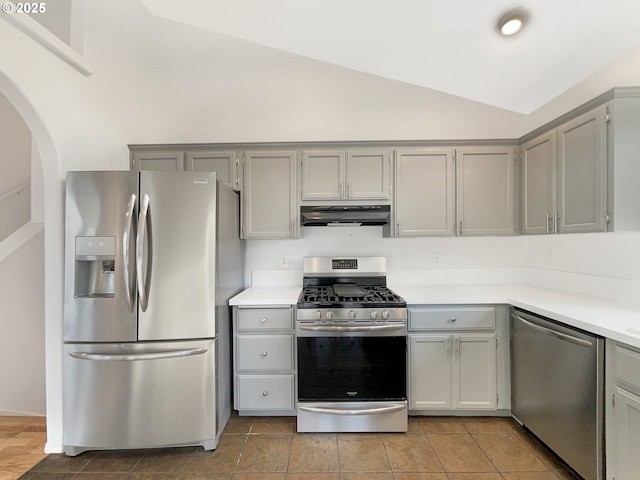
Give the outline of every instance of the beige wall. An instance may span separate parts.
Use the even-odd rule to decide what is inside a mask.
[[[31,169],[31,137],[29,129],[19,114],[5,96],[0,93],[0,235],[0,242],[30,220],[30,191]]]
[[[20,233],[24,238],[24,242],[7,256],[5,254],[6,245],[0,244],[0,303],[2,310],[0,317],[0,380],[0,414],[16,414],[45,415],[45,333],[44,310],[44,233],[41,226],[32,226],[29,231]]]
[[[527,130],[531,131],[614,87],[640,86],[640,47],[637,47],[594,74],[563,93],[527,116]]]

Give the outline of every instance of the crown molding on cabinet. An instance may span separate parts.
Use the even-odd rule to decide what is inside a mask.
[[[545,132],[551,130],[576,117],[589,111],[598,106],[616,98],[627,98],[640,97],[640,87],[615,87],[592,99],[530,132],[525,135],[518,140],[518,144],[523,144]]]

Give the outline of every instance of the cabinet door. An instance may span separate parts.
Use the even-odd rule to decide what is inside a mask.
[[[437,410],[450,409],[452,405],[451,392],[451,348],[453,341],[453,335],[409,335],[409,399],[410,409],[419,410]]]
[[[241,185],[238,173],[236,151],[187,151],[185,154],[185,170],[207,172],[216,172],[218,179],[224,184],[232,189],[239,190]]]
[[[617,464],[616,480],[631,480],[635,479],[640,471],[640,457],[637,452],[640,452],[640,398],[624,389],[615,386],[615,428],[617,440],[616,458]]]
[[[605,182],[606,178],[605,121],[605,106],[602,106],[558,127],[558,188],[558,231],[563,233],[574,232],[589,232],[606,231],[605,219],[606,197]]]
[[[540,234],[553,233],[554,229],[555,201],[555,194],[556,144],[555,131],[553,130],[525,143],[522,148],[522,234]]]
[[[458,216],[459,235],[507,235],[515,233],[514,201],[514,147],[471,147],[458,149],[457,154],[457,180],[458,194],[457,198]]]
[[[242,233],[244,238],[295,238],[297,230],[296,225],[297,211],[296,192],[297,188],[296,173],[296,151],[246,151],[244,161],[244,187],[242,192],[243,204],[243,210]]]
[[[312,151],[303,151],[301,163],[301,200],[325,200],[342,199],[345,195],[345,150],[314,150]]]
[[[131,157],[131,170],[149,170],[172,171],[179,171],[183,170],[183,152],[179,151],[155,151],[149,152],[133,151]]]
[[[458,334],[453,340],[453,408],[470,410],[489,409],[497,409],[496,380],[497,365],[496,360],[496,334]]]
[[[440,236],[453,235],[455,226],[455,176],[454,149],[409,149],[411,150],[396,150],[395,178],[396,190],[396,235],[400,237],[423,236],[435,235]]]
[[[390,172],[391,164],[389,151],[385,150],[349,150],[346,152],[347,174],[347,182],[346,197],[350,199],[373,199],[390,200]]]

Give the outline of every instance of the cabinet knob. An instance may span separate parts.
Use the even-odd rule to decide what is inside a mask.
[[[262,357],[267,357],[268,353],[269,352],[263,351],[261,354]]]
[[[267,397],[269,393],[267,392],[269,391],[263,391],[262,394],[263,397]]]
[[[265,324],[266,323],[268,319],[266,317],[262,317],[264,318],[261,318],[260,322],[263,324]]]

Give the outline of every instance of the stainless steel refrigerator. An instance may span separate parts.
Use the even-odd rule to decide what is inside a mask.
[[[92,449],[123,449],[181,445],[201,445],[206,449],[214,449],[231,412],[231,383],[230,324],[228,299],[243,288],[243,243],[239,238],[239,195],[217,181],[215,173],[102,171],[98,172],[67,172],[66,200],[64,332],[63,442],[65,454],[73,455]]]

